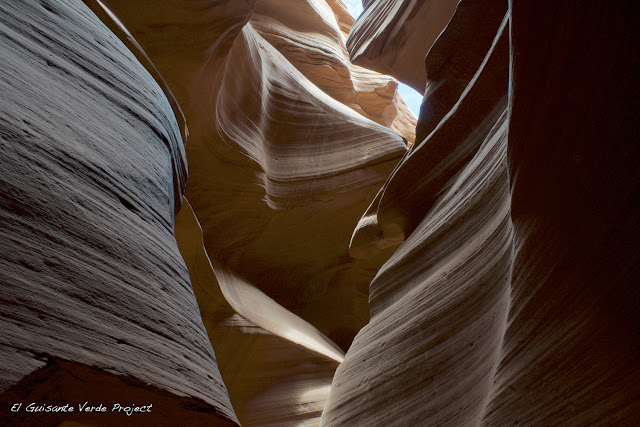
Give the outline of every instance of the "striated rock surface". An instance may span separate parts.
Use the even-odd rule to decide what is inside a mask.
[[[178,3],[162,4],[158,16],[152,3],[144,5],[144,16],[127,2],[108,1],[110,7],[153,60],[184,110],[189,129],[188,156],[191,175],[186,195],[196,217],[178,238],[182,247],[191,247],[187,260],[203,315],[236,411],[241,423],[295,423],[319,418],[333,371],[358,330],[368,321],[367,286],[376,271],[349,256],[348,242],[359,217],[406,149],[406,139],[412,140],[414,119],[397,95],[395,80],[351,65],[343,41],[350,22],[342,5],[323,1],[293,2],[284,8],[271,1],[261,0],[250,6],[240,2],[225,6],[219,1],[220,13],[197,17],[211,20],[207,43],[191,45],[186,41],[197,34],[182,35],[183,13]],[[277,329],[270,323],[272,314],[252,317],[246,306],[271,305],[283,316]],[[229,296],[214,289],[229,287],[219,274],[250,292],[241,292],[234,304]],[[333,354],[308,343],[320,335]],[[177,29],[175,39],[155,30],[158,26]],[[251,295],[259,295],[260,304],[246,302]],[[176,23],[168,23],[174,15],[182,18]],[[269,413],[254,408],[272,406]],[[304,388],[315,389],[314,393],[301,393]],[[203,241],[205,253],[198,251]]]
[[[189,127],[190,140],[187,149],[190,166],[190,183],[186,194],[202,227],[206,249],[210,257],[246,278],[284,306],[293,310],[345,348],[357,331],[367,321],[366,288],[372,273],[359,271],[348,254],[348,239],[360,215],[406,148],[402,138],[396,133],[366,118],[320,90],[247,22],[250,10],[235,13],[227,23],[228,30],[219,27],[209,43],[210,49],[185,53],[185,57],[201,58],[199,62],[188,63],[171,57],[173,50],[162,33],[152,31],[153,7],[148,5],[143,19],[127,2],[110,1],[109,5],[145,49],[165,78],[183,108]],[[339,43],[343,37],[337,28],[335,14],[327,22],[317,17],[309,22],[309,35],[328,30]],[[269,3],[265,0],[262,8],[256,2],[256,20],[266,20]],[[324,2],[312,2],[322,13],[334,13]],[[339,45],[331,49],[339,53],[344,62],[344,48]],[[223,10],[229,15],[240,2]],[[243,25],[233,42],[226,42]],[[210,19],[216,23],[222,18],[212,14]],[[180,70],[171,66],[176,62],[184,64]],[[163,12],[158,19],[178,12]],[[357,283],[351,280],[353,275],[361,277]],[[179,51],[190,48],[185,42]],[[340,214],[341,221],[335,222],[336,213]],[[191,81],[192,90],[184,91]]]
[[[495,37],[495,30],[500,24],[508,8],[507,1],[480,2],[469,0],[463,0],[458,3],[457,8],[446,29],[438,38],[431,48],[424,62],[426,73],[426,84],[416,132],[418,141],[422,141],[430,134],[458,100],[482,62]]]
[[[126,47],[81,1],[29,1],[0,4],[0,50],[3,60],[0,70],[1,199],[0,268],[2,327],[0,384],[3,418],[13,425],[54,425],[63,421],[141,423],[142,413],[129,418],[124,413],[90,414],[79,412],[46,414],[8,413],[15,402],[44,404],[97,405],[154,405],[144,422],[159,424],[189,423],[234,425],[237,421],[219,372],[173,232],[174,217],[186,182],[186,163],[182,137],[171,106],[160,87]]]
[[[640,101],[637,79],[640,68],[638,21],[640,8],[637,2],[625,1],[585,8],[518,0],[511,3],[512,77],[510,84],[509,162],[512,192],[512,217],[514,225],[514,254],[510,312],[500,361],[483,424],[498,425],[517,420],[521,424],[544,425],[638,425],[640,420],[640,340],[638,244],[640,193],[640,180],[637,164],[640,154],[638,146]],[[563,29],[557,28],[557,22],[563,22]]]
[[[541,5],[530,1],[496,2],[480,4],[463,1],[426,58],[428,84],[419,120],[418,140],[392,174],[354,231],[350,252],[359,259],[388,258],[370,285],[371,322],[359,332],[337,371],[322,419],[324,425],[636,425],[640,420],[640,356],[638,345],[637,245],[630,244],[638,235],[638,177],[636,172],[638,124],[630,118],[640,112],[634,75],[638,73],[638,33],[633,30],[639,7],[633,2],[584,9],[565,5]],[[389,248],[402,242],[389,258]],[[371,22],[355,23],[355,29]],[[364,13],[362,21],[374,19]]]
[[[382,267],[370,285],[371,320],[358,334],[336,374],[323,419],[325,425],[471,425],[481,419],[499,359],[509,301],[509,286],[512,257],[512,226],[509,214],[510,202],[506,158],[507,150],[508,22],[505,18],[485,59],[460,98],[429,138],[414,146],[393,173],[355,231],[351,246],[353,255],[367,258],[375,255],[384,240],[404,241]]]
[[[347,41],[347,46],[353,62],[364,67],[394,76],[420,93],[424,92],[426,81],[424,59],[431,46],[449,21],[456,7],[457,0],[374,0],[363,2],[365,10],[354,25]]]
[[[0,6],[0,91],[0,219],[1,346],[0,404],[10,424],[240,425],[640,425],[640,387],[638,231],[638,84],[640,69],[637,1],[598,5],[544,4],[527,0],[459,1],[365,0],[365,13],[354,23],[340,0],[30,1]],[[153,405],[152,414],[45,414],[9,413],[13,403],[84,403]],[[357,63],[390,73],[425,92],[414,145],[415,120],[397,94],[397,80],[352,64],[347,51]]]
[[[397,81],[390,77],[352,64],[345,45],[346,37],[349,33],[353,20],[342,3],[336,0],[324,1],[289,1],[258,0],[250,20],[252,27],[313,83],[330,96],[353,109],[362,115],[378,123],[395,130],[406,138],[409,143],[414,143],[416,123],[414,116],[397,92]]]

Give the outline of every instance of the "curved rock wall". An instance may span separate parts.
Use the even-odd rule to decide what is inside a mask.
[[[1,182],[0,281],[2,288],[2,334],[0,380],[3,419],[15,424],[56,424],[63,421],[98,423],[102,414],[70,413],[41,414],[8,413],[15,402],[46,404],[102,403],[110,409],[114,403],[144,405],[155,403],[155,410],[143,419],[147,422],[179,422],[235,424],[236,419],[190,285],[188,272],[177,247],[173,231],[175,206],[179,207],[186,180],[186,161],[182,138],[171,107],[160,87],[116,36],[81,1],[27,1],[0,5],[1,56],[0,85],[3,96],[0,105]],[[127,423],[127,415],[119,414],[119,421]]]
[[[638,20],[640,8],[636,1],[576,8],[568,4],[544,4],[521,0],[511,2],[512,61],[510,91],[509,151],[514,235],[514,260],[508,328],[505,333],[501,360],[483,424],[498,425],[517,419],[521,424],[614,425],[637,425],[640,421],[640,339],[638,247],[636,243],[640,222],[638,214],[640,183],[637,161],[640,157],[637,141],[640,129],[636,118],[640,110],[636,77],[640,71]]]
[[[630,118],[639,111],[635,75],[638,69],[637,5],[631,1],[589,8],[519,0],[483,3],[461,1],[450,23],[429,52],[426,61],[428,81],[419,121],[416,143],[399,164],[361,220],[352,238],[351,253],[361,259],[388,258],[370,285],[371,322],[359,332],[336,373],[322,420],[324,425],[636,425],[640,420],[638,337],[637,245],[630,244],[638,230],[637,122]],[[353,28],[373,27],[374,15],[365,13]],[[393,50],[393,37],[386,35],[382,40]],[[401,244],[391,255],[388,248]],[[351,47],[359,34],[352,33]]]
[[[472,425],[481,419],[499,360],[509,301],[509,289],[512,258],[512,233],[507,158],[508,19],[504,19],[484,60],[460,98],[429,138],[413,147],[389,178],[378,197],[356,229],[351,243],[354,256],[371,257],[387,230],[397,230],[397,241],[408,236],[378,272],[370,286],[371,320],[358,334],[336,374],[323,418],[325,425]]]
[[[640,367],[638,343],[638,146],[638,4],[628,1],[597,5],[541,3],[529,0],[453,1],[366,0],[364,13],[355,23],[340,0],[148,0],[136,2],[121,0],[30,0],[0,7],[0,92],[0,189],[0,271],[2,320],[0,404],[14,424],[34,424],[30,414],[8,412],[13,402],[75,402],[155,404],[152,416],[108,419],[118,424],[291,425],[640,425]],[[351,63],[386,71],[425,93],[413,146],[415,119],[397,93],[397,81]],[[77,412],[42,415],[39,424],[101,423],[107,418]]]
[[[286,425],[317,425],[324,407],[335,369],[345,354],[332,342],[315,328],[277,303],[254,286],[216,262],[213,266],[204,248],[201,229],[189,205],[186,201],[176,224],[176,234],[180,248],[189,269],[195,294],[199,303],[205,326],[219,356],[218,365],[228,388],[233,408],[244,426],[269,424]]]
[[[431,48],[424,62],[426,73],[426,84],[416,131],[418,141],[422,141],[430,134],[458,100],[482,62],[495,37],[496,30],[503,19],[508,7],[507,1],[480,2],[471,0],[462,0],[458,4],[454,14],[443,33],[439,36]],[[486,90],[493,90],[490,86]]]
[[[397,92],[397,83],[395,79],[352,64],[345,45],[346,37],[351,29],[353,20],[340,1],[276,1],[258,0],[251,18],[252,27],[306,77],[325,93],[364,116],[384,126],[395,130],[406,138],[409,143],[414,143],[416,123],[414,116]]]
[[[370,69],[394,76],[420,93],[425,91],[426,74],[423,61],[429,49],[449,21],[456,7],[457,0],[372,0],[363,2],[365,9],[362,15],[355,23],[347,41],[347,46],[354,63]]]
[[[382,122],[389,109],[395,111],[390,126],[398,122],[396,95],[382,97],[395,82],[387,77],[379,77],[365,89],[358,88],[357,78],[346,76],[332,88],[312,83],[330,80],[332,68],[349,71],[356,68],[346,60],[342,30],[344,9],[320,0],[297,6],[302,14],[287,15],[280,9],[276,20],[273,4],[266,0],[257,2],[252,16],[250,7],[240,2],[221,9],[220,14],[211,14],[209,49],[166,40],[165,34],[153,31],[155,27],[181,28],[179,23],[165,23],[169,16],[187,14],[169,8],[180,8],[174,2],[160,8],[157,23],[153,23],[154,8],[148,5],[143,18],[129,3],[110,0],[108,4],[145,49],[171,87],[186,115],[189,131],[188,153],[191,179],[186,193],[203,230],[208,256],[249,280],[283,305],[296,312],[346,348],[358,329],[368,320],[365,289],[373,273],[357,266],[348,254],[348,240],[360,214],[406,149],[400,135],[353,111],[362,103]],[[309,53],[303,42],[311,37],[327,41],[314,56],[316,62],[328,66],[309,68],[303,65]],[[353,97],[362,99],[348,107],[340,102]],[[274,42],[273,46],[254,27],[254,23]],[[291,53],[292,63],[279,51]],[[227,18],[226,27],[219,22]],[[337,212],[342,219],[334,221]],[[179,56],[172,58],[175,49]]]
[[[186,195],[196,219],[177,232],[180,245],[199,256],[185,255],[203,314],[235,410],[242,424],[273,422],[290,423],[319,418],[337,360],[308,343],[319,333],[330,347],[348,348],[357,331],[368,321],[367,286],[376,271],[349,256],[348,244],[354,225],[413,138],[415,119],[397,93],[396,80],[352,65],[346,55],[345,34],[352,22],[341,3],[320,1],[280,3],[264,0],[256,1],[252,13],[243,3],[219,4],[221,15],[207,14],[212,30],[208,48],[165,40],[165,34],[153,30],[158,26],[181,29],[181,22],[170,24],[165,21],[175,13],[166,10],[180,6],[172,2],[161,6],[157,22],[153,22],[154,7],[148,5],[143,18],[128,2],[107,2],[158,67],[185,112],[189,133],[187,148],[191,176]],[[267,315],[255,317],[243,309],[247,295],[259,295],[260,306],[276,304],[286,327],[274,328]],[[230,305],[211,297],[218,287],[252,289]],[[273,405],[270,412],[256,411],[257,406]],[[295,325],[310,322],[316,332]],[[283,332],[291,328],[300,339]],[[307,386],[318,392],[300,393]],[[308,368],[317,365],[321,376]],[[219,277],[234,278],[229,285]],[[172,58],[174,44],[180,54]],[[299,397],[284,400],[288,393]],[[203,241],[205,252],[196,248]]]

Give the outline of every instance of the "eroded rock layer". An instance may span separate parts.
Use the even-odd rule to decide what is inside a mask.
[[[638,289],[637,237],[640,226],[637,208],[640,201],[637,168],[639,127],[633,117],[640,112],[635,77],[639,70],[637,21],[638,5],[631,1],[589,8],[513,0],[508,11],[505,2],[463,2],[425,60],[429,81],[419,120],[418,140],[392,174],[359,223],[351,241],[351,255],[364,259],[389,257],[389,247],[402,243],[383,265],[370,286],[371,322],[360,331],[337,371],[322,420],[324,425],[637,425],[640,421],[640,355],[638,347]]]
[[[1,285],[0,404],[6,411],[16,402],[155,405],[151,415],[55,413],[36,418],[24,411],[6,415],[12,424],[298,425],[640,425],[639,276],[637,238],[640,230],[638,152],[639,5],[631,0],[588,6],[524,0],[454,1],[365,0],[365,12],[355,24],[340,0],[152,0],[133,2],[126,0],[31,0],[0,5],[0,188],[0,281]],[[394,75],[425,93],[415,143],[407,150],[416,121],[398,96],[396,80],[350,63],[347,46],[354,61]],[[185,191],[187,156],[191,179]]]
[[[562,4],[543,4],[531,1],[512,1],[511,8],[512,63],[510,89],[509,151],[514,231],[514,256],[509,317],[500,363],[483,424],[498,425],[518,420],[520,424],[543,425],[637,425],[640,421],[640,342],[638,238],[640,227],[640,177],[637,165],[640,154],[638,146],[640,102],[638,86],[640,34],[636,31],[640,9],[638,2],[624,1],[583,8]]]
[[[371,321],[358,334],[336,374],[323,420],[326,425],[465,425],[476,423],[481,418],[499,359],[509,301],[509,288],[512,257],[512,227],[509,213],[510,203],[506,156],[508,61],[507,22],[505,18],[484,61],[460,99],[429,139],[414,147],[394,172],[356,230],[352,242],[353,256],[370,257],[384,237],[384,231],[391,229],[407,237],[380,270],[370,286]],[[464,410],[450,402],[464,402]]]
[[[397,134],[366,119],[326,95],[311,84],[247,24],[237,39],[229,55],[216,106],[216,133],[203,140],[193,138],[189,148],[192,175],[203,178],[193,180],[186,194],[203,228],[205,246],[210,257],[238,273],[279,302],[315,325],[331,338],[345,347],[369,316],[362,289],[370,278],[364,278],[359,287],[343,271],[352,269],[354,262],[348,255],[348,238],[359,214],[405,149],[402,140]],[[339,212],[340,222],[334,221]]]
[[[375,82],[367,91],[355,88],[356,79],[342,78],[334,89],[325,86],[326,93],[310,81],[322,82],[337,57],[342,64],[335,69],[348,71],[355,68],[345,60],[342,30],[337,22],[345,22],[323,1],[297,6],[309,19],[287,18],[286,7],[276,18],[273,5],[266,0],[256,3],[255,19],[248,8],[239,2],[207,17],[213,22],[206,27],[215,29],[207,50],[198,43],[193,48],[184,43],[175,48],[181,56],[172,60],[174,39],[170,44],[164,35],[153,31],[153,7],[148,5],[143,18],[127,3],[110,0],[109,5],[148,53],[169,84],[185,112],[190,136],[188,151],[191,179],[187,196],[203,229],[205,245],[212,260],[219,261],[313,324],[345,348],[355,333],[368,319],[365,290],[372,273],[359,271],[348,254],[348,239],[361,213],[406,148],[398,134],[366,118],[340,102],[355,92],[358,98],[377,91]],[[304,41],[311,36],[327,40],[320,61],[328,65],[315,74],[303,67]],[[370,105],[381,121],[387,108],[397,109],[394,96],[371,95],[379,101],[351,105]],[[282,52],[297,51],[289,47],[303,46],[295,66],[252,27],[254,19]],[[177,4],[160,7],[159,23],[173,14],[180,15]],[[384,89],[395,81],[380,77]],[[361,277],[359,284],[352,281],[351,276]],[[229,17],[225,27],[219,22]],[[310,80],[300,70],[308,70]],[[338,211],[341,221],[335,221]]]
[[[424,65],[425,56],[440,33],[447,25],[456,7],[457,0],[374,0],[366,2],[364,12],[354,25],[347,41],[347,46],[353,62],[367,68],[391,75],[422,93],[425,89],[426,75]]]
[[[121,41],[79,0],[27,1],[0,4],[0,91],[1,197],[0,266],[2,329],[0,380],[3,418],[15,424],[45,424],[63,421],[92,422],[141,422],[122,413],[97,414],[57,413],[46,419],[24,412],[8,414],[9,407],[15,402],[76,405],[88,401],[108,405],[124,398],[123,404],[156,403],[156,410],[144,418],[147,423],[174,423],[185,420],[208,424],[235,424],[236,419],[219,372],[173,232],[175,209],[180,206],[186,179],[185,151],[174,113],[162,90]],[[116,391],[108,395],[99,387],[111,385]]]
[[[330,96],[368,118],[382,125],[396,130],[412,144],[415,139],[416,124],[414,116],[397,92],[397,83],[395,79],[352,64],[345,45],[346,37],[350,31],[353,19],[340,1],[280,1],[258,0],[251,18],[252,27],[313,83]]]
[[[181,247],[190,248],[187,258],[203,315],[235,408],[242,423],[315,421],[324,404],[332,372],[358,330],[368,321],[367,287],[376,270],[350,256],[347,244],[359,217],[413,139],[415,120],[397,94],[397,81],[350,64],[343,40],[352,22],[341,3],[320,1],[286,3],[261,0],[249,5],[243,2],[202,2],[185,9],[177,2],[162,3],[156,12],[152,1],[143,5],[144,15],[128,2],[109,0],[109,6],[153,60],[184,110],[189,130],[188,154],[190,178],[186,196],[195,216],[180,239]],[[245,309],[251,294],[267,306],[280,308],[257,317]],[[202,40],[192,46],[187,41],[199,35],[183,23],[195,18],[207,29]],[[219,288],[247,290],[234,303]],[[216,13],[202,14],[201,9],[220,8]],[[308,375],[317,364],[321,376]],[[272,315],[281,319],[277,328],[271,322]],[[247,382],[253,376],[271,380]],[[287,392],[300,398],[286,400]],[[311,386],[315,393],[301,392]],[[270,411],[255,410],[272,405]],[[197,248],[203,241],[204,253]]]
[[[507,1],[480,2],[471,0],[462,0],[458,4],[455,12],[445,31],[443,31],[430,49],[424,63],[426,71],[426,84],[416,132],[418,141],[422,141],[430,134],[458,100],[483,60],[494,39],[496,30],[503,19],[508,7]],[[486,87],[489,91],[494,88]]]
[[[195,294],[202,309],[202,317],[209,336],[215,344],[220,370],[230,393],[231,402],[241,423],[246,426],[271,424],[283,426],[318,425],[320,416],[324,408],[335,369],[345,356],[342,350],[314,327],[289,311],[245,280],[218,263],[214,267],[205,250],[202,240],[202,230],[187,201],[176,221],[176,235],[180,248],[190,272]]]
[[[202,310],[203,321],[210,337],[215,344],[220,370],[230,393],[231,402],[242,425],[317,425],[326,401],[335,369],[345,356],[338,347],[311,325],[287,310],[255,287],[220,264],[213,266],[204,249],[201,230],[190,207],[187,202],[176,223],[176,234],[181,251],[189,268],[195,293]]]

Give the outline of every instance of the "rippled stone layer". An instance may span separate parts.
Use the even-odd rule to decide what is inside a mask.
[[[420,93],[424,92],[427,77],[425,72],[424,63],[425,56],[440,33],[447,25],[456,7],[457,0],[372,0],[365,3],[365,10],[354,25],[347,41],[347,46],[354,63],[370,69],[394,76]]]
[[[481,419],[499,360],[509,301],[510,274],[512,258],[512,229],[506,155],[508,56],[507,20],[505,18],[488,54],[460,99],[429,138],[414,147],[394,171],[354,233],[351,249],[355,256],[369,258],[378,251],[387,230],[396,230],[398,244],[407,237],[381,268],[370,286],[371,321],[358,334],[336,374],[322,421],[327,425],[464,425],[476,423]]]
[[[638,32],[633,30],[639,7],[633,1],[585,8],[520,0],[482,4],[463,1],[425,60],[429,80],[420,116],[417,142],[403,159],[362,218],[352,238],[351,254],[363,260],[388,258],[370,285],[371,322],[361,330],[337,371],[322,420],[324,425],[507,425],[634,425],[640,422],[638,330],[637,245],[631,244],[640,228],[638,214],[637,121],[630,118],[640,110],[634,76],[638,71]]]
[[[0,147],[0,221],[1,326],[0,407],[22,401],[115,403],[114,399],[157,405],[149,424],[260,425],[640,425],[638,217],[638,61],[637,2],[623,1],[599,5],[542,4],[531,0],[451,1],[365,0],[365,12],[355,24],[340,0],[42,1],[0,6]],[[415,122],[397,93],[397,81],[350,63],[347,46],[354,61],[394,75],[425,92],[415,142],[407,151]],[[50,414],[37,419],[14,414],[13,423],[64,425],[105,421],[85,414]],[[142,424],[141,418],[113,419],[116,424]],[[185,194],[187,156],[192,174]]]
[[[0,374],[3,409],[16,402],[66,402],[74,406],[89,400],[109,405],[121,398],[140,405],[156,402],[156,410],[145,418],[145,422],[178,422],[235,424],[236,418],[219,372],[173,232],[175,209],[179,207],[187,177],[184,147],[174,113],[162,90],[121,41],[81,1],[29,1],[0,5],[1,56],[0,89],[3,95],[0,104],[1,183],[0,280],[2,287],[2,363]],[[76,413],[51,415],[11,414],[13,422],[33,424],[59,423],[64,419],[81,422],[124,421],[125,415],[87,416],[76,409]],[[118,393],[105,394],[100,385],[110,384]]]
[[[337,360],[305,342],[316,333],[296,327],[300,320],[324,336],[329,346],[347,349],[358,330],[368,321],[367,286],[376,271],[349,255],[349,239],[359,217],[413,139],[415,120],[397,94],[396,80],[352,65],[346,56],[345,33],[353,22],[341,3],[330,1],[289,2],[285,5],[263,0],[250,5],[242,2],[214,2],[218,12],[190,18],[201,6],[180,10],[180,4],[171,2],[159,6],[158,18],[148,4],[142,17],[128,3],[110,0],[111,7],[156,64],[185,112],[189,133],[187,148],[191,175],[186,195],[199,224],[178,238],[188,263],[205,322],[241,422],[284,422],[287,416],[287,399],[277,398],[309,386],[317,390],[295,404],[301,412],[288,421],[318,418]],[[272,301],[284,317],[280,324],[303,334],[303,339],[273,329],[269,316],[252,317],[245,299],[260,294],[259,301]],[[220,267],[251,290],[229,305],[229,294],[220,299]],[[297,368],[307,357],[310,364],[322,361],[321,378],[306,377],[310,370]],[[193,18],[209,29],[201,36],[183,24]],[[271,415],[249,408],[267,405],[273,396]],[[278,360],[288,360],[292,351],[297,355],[284,370],[277,367]],[[205,37],[209,47],[202,41],[191,46],[184,41],[192,37]],[[304,411],[305,399],[318,399],[312,411]],[[246,382],[249,377],[272,378],[272,383],[262,381]],[[247,328],[229,327],[247,321]],[[250,330],[261,331],[257,342]],[[266,388],[274,386],[277,391],[272,395]],[[166,32],[154,31],[160,24]],[[245,350],[234,351],[236,344]]]
[[[353,20],[341,2],[333,0],[327,1],[288,1],[258,0],[251,18],[251,25],[293,65],[325,93],[364,116],[386,127],[392,128],[405,137],[410,144],[415,140],[416,118],[397,92],[397,81],[393,78],[352,64],[345,45]]]

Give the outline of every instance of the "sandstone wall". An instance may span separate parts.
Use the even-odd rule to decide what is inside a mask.
[[[636,425],[640,420],[638,337],[637,245],[631,244],[638,232],[637,121],[630,119],[639,112],[636,79],[638,68],[637,4],[628,1],[610,5],[544,4],[523,0],[478,3],[461,0],[452,19],[426,56],[427,82],[415,144],[399,164],[361,220],[352,238],[351,253],[361,259],[383,254],[378,248],[400,244],[379,270],[370,287],[371,321],[357,335],[336,374],[322,420],[324,425]],[[381,17],[365,12],[353,28],[372,26]],[[382,32],[380,45],[395,52],[395,38]],[[351,32],[348,47],[360,42],[361,33]],[[384,50],[377,55],[385,62]]]
[[[67,253],[92,248],[87,256],[107,271],[102,278],[78,272],[80,265],[61,260],[70,282],[59,284],[69,292],[66,332],[83,319],[92,318],[99,325],[111,323],[100,310],[106,310],[129,335],[91,330],[79,348],[50,343],[54,332],[34,326],[18,348],[35,349],[34,368],[61,357],[58,370],[67,372],[77,362],[124,375],[144,389],[147,384],[192,399],[196,408],[224,418],[245,423],[295,423],[320,417],[334,370],[357,331],[369,320],[366,288],[374,272],[349,257],[347,244],[356,221],[413,139],[416,119],[397,93],[396,80],[352,65],[344,45],[352,20],[341,2],[314,1],[285,5],[267,1],[226,1],[206,2],[88,0],[84,3],[26,3],[23,9],[4,8],[5,24],[19,32],[43,25],[31,42],[3,43],[17,63],[3,68],[12,96],[3,103],[12,127],[3,140],[15,151],[22,137],[12,134],[27,127],[9,113],[32,85],[51,87],[24,102],[27,113],[52,117],[46,121],[27,120],[57,142],[41,155],[54,158],[47,174],[56,174],[60,151],[71,157],[65,191],[43,192],[28,181],[17,183],[30,167],[19,152],[5,173],[11,183],[10,194],[31,194],[52,209],[43,216],[26,214],[39,206],[30,197],[6,214],[18,217],[14,235],[46,246],[59,237],[39,236],[34,230],[52,220],[61,230],[60,250]],[[23,277],[20,259],[5,258],[10,276]],[[30,61],[30,49],[52,52],[46,64]],[[174,226],[184,261],[177,252],[173,218],[181,206],[183,193],[188,198]],[[38,281],[27,276],[12,286],[16,293]],[[139,317],[144,333],[128,328],[128,316]],[[8,400],[37,380],[33,378],[5,396]],[[34,369],[21,367],[7,387]],[[58,270],[40,267],[40,282]],[[23,69],[31,80],[11,81]],[[189,186],[184,193],[187,157],[189,164]],[[67,208],[62,201],[70,197],[80,198]],[[5,246],[10,253],[18,244],[16,238]],[[29,312],[34,297],[19,309]],[[47,294],[49,305],[62,297]],[[21,218],[33,218],[29,229]],[[88,181],[89,189],[72,183]],[[176,398],[175,406],[190,404]],[[25,258],[38,252],[23,250]],[[8,203],[23,196],[5,197]]]
[[[638,2],[543,4],[529,0],[452,1],[368,0],[355,23],[340,0],[89,0],[29,1],[0,4],[0,190],[0,241],[1,327],[0,404],[13,424],[34,424],[28,413],[8,413],[13,402],[154,403],[152,416],[57,414],[37,418],[42,425],[110,424],[207,425],[640,425],[640,377],[638,319],[638,107]],[[398,94],[395,77],[425,93],[417,121]]]
[[[185,150],[178,123],[163,91],[130,50],[80,1],[67,0],[58,2],[30,1],[0,5],[1,56],[0,79],[2,98],[0,105],[1,182],[0,281],[2,288],[2,334],[0,378],[3,418],[13,424],[56,424],[62,421],[95,422],[101,419],[79,413],[38,415],[8,412],[15,402],[49,404],[61,402],[111,405],[115,403],[144,405],[155,402],[155,410],[146,420],[159,423],[183,422],[233,424],[237,421],[200,316],[187,269],[178,250],[173,231],[175,217],[187,179]],[[118,419],[127,424],[124,413]]]

